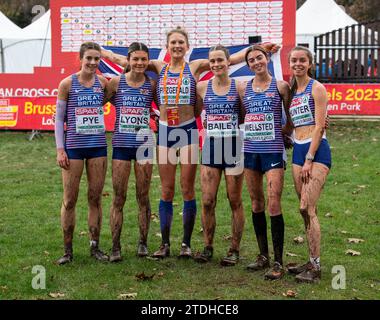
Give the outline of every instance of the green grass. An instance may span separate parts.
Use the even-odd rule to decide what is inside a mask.
[[[221,268],[218,263],[229,247],[229,241],[223,238],[230,233],[230,212],[223,179],[219,190],[214,259],[212,263],[200,265],[192,261],[177,260],[182,234],[182,202],[177,179],[172,236],[172,257],[162,261],[136,258],[135,254],[138,235],[137,214],[133,174],[130,179],[122,237],[124,261],[119,264],[103,264],[93,261],[89,256],[89,244],[87,236],[81,234],[87,227],[86,180],[83,175],[77,209],[77,216],[74,243],[74,262],[70,265],[58,267],[52,263],[62,254],[62,236],[60,224],[60,207],[62,192],[60,169],[56,166],[54,138],[51,133],[44,133],[43,138],[28,141],[24,132],[0,132],[0,299],[51,299],[48,294],[54,292],[64,293],[63,299],[117,299],[120,293],[137,293],[137,299],[290,299],[282,295],[289,289],[297,292],[297,299],[380,299],[380,164],[380,126],[378,122],[333,122],[329,131],[329,140],[332,147],[333,167],[319,203],[319,215],[322,232],[322,281],[316,285],[297,284],[291,276],[287,275],[281,281],[271,282],[263,280],[263,273],[248,273],[244,268],[258,253],[251,220],[249,197],[245,186],[243,192],[246,221],[241,247],[241,262],[234,268]],[[302,221],[297,209],[298,205],[290,171],[287,170],[282,202],[285,221],[285,251],[299,255],[295,257],[285,256],[285,262],[304,262],[308,257],[306,244],[296,245],[292,239],[299,235],[304,236]],[[112,245],[109,224],[109,211],[112,195],[110,160],[103,200],[103,225],[101,237],[101,248],[108,251]],[[346,267],[346,290],[334,290],[330,284],[334,276],[331,272],[334,264]],[[34,275],[31,270],[37,264],[46,268],[46,290],[34,290],[31,285]],[[155,167],[150,195],[153,214],[157,214],[160,190],[157,168]],[[159,221],[151,222],[148,245],[151,252],[159,247]],[[200,250],[203,246],[203,239],[200,230],[200,214],[198,213],[192,244],[193,250]],[[136,274],[142,272],[148,275],[156,274],[151,281],[137,281]],[[346,241],[349,237],[365,239],[363,244],[350,244]],[[349,256],[344,253],[348,248],[361,252],[360,256]],[[200,209],[199,172],[196,185],[198,205]],[[325,217],[328,212],[333,217]]]

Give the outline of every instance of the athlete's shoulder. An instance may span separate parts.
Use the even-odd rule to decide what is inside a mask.
[[[62,79],[60,83],[59,84],[59,90],[64,90],[62,89],[70,90],[72,83],[72,75],[67,76],[66,78]]]
[[[278,80],[276,81],[277,83],[277,87],[280,92],[285,92],[290,91],[290,87],[288,83],[286,81],[282,80]]]
[[[318,81],[314,79],[312,87],[312,91],[313,95],[316,94],[326,94],[327,91],[324,85]]]

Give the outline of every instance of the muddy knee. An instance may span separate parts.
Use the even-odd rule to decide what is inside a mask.
[[[203,199],[203,207],[206,213],[207,212],[211,212],[215,209],[216,205],[216,198],[205,198],[207,199]]]
[[[90,191],[88,194],[88,202],[90,206],[99,207],[100,207],[101,201],[101,194],[98,194]]]
[[[167,188],[163,188],[162,193],[162,200],[167,201],[165,202],[172,201],[174,197],[174,187],[165,187]]]
[[[242,201],[240,197],[230,196],[228,196],[228,201],[229,199],[230,206],[233,212],[234,211],[239,210],[242,206]]]
[[[120,194],[115,194],[113,201],[113,207],[118,210],[121,211],[124,206],[126,199],[126,195]]]
[[[76,199],[71,199],[69,200],[63,200],[62,205],[63,208],[67,211],[73,211],[75,209],[76,203]]]

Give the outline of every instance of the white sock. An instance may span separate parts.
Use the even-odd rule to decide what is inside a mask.
[[[311,257],[310,256],[310,261],[314,267],[318,270],[320,270],[321,266],[320,265],[320,257],[315,258]]]

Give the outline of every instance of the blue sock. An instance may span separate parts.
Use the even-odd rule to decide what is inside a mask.
[[[165,201],[161,199],[160,201],[159,208],[160,226],[162,238],[162,244],[169,244],[170,246],[170,232],[173,215],[173,208],[172,201]]]
[[[196,214],[196,200],[195,199],[188,201],[184,201],[183,214],[183,224],[184,230],[183,243],[190,247],[191,237],[193,230],[195,222]]]

